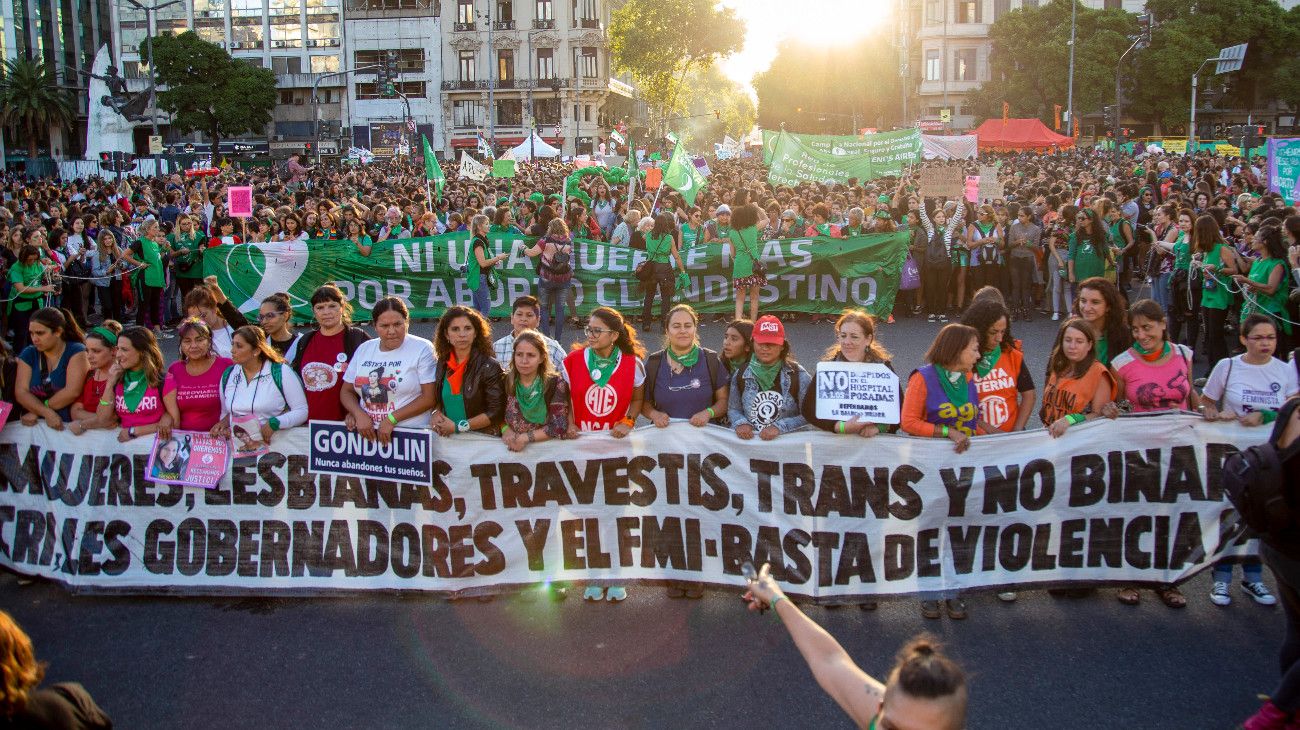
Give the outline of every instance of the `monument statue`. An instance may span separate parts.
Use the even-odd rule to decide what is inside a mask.
[[[129,92],[125,81],[111,61],[107,46],[101,46],[96,55],[92,69],[89,73],[81,72],[89,78],[87,138],[85,147],[87,159],[97,159],[101,152],[129,152],[134,150],[133,128],[139,123],[149,121],[149,109],[150,89],[135,93]]]

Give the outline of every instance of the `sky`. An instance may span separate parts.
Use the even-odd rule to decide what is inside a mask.
[[[747,25],[745,44],[742,51],[722,61],[720,67],[724,74],[748,88],[754,74],[766,69],[774,59],[779,42],[790,37],[827,43],[851,43],[883,22],[889,22],[898,0],[763,0],[720,0],[722,5],[734,8]]]

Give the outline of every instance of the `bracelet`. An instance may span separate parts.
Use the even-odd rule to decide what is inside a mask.
[[[393,413],[391,412],[387,414],[387,419],[391,424],[396,425],[398,422]]]
[[[949,427],[946,425],[941,426],[942,430],[942,438],[949,438]]]
[[[529,443],[535,443],[535,429],[527,432],[527,438]]]
[[[509,427],[508,425],[503,424],[500,429],[500,432],[503,436]]]
[[[846,425],[844,421],[837,421],[835,425],[835,431],[840,434],[844,434],[846,431]]]
[[[100,407],[101,406],[110,406],[113,404],[112,403],[106,400],[101,399],[98,403]]]
[[[712,419],[717,417],[715,410],[711,405],[706,410],[710,417]]]
[[[278,432],[280,429],[280,423],[278,417],[272,417],[266,422],[273,432]]]
[[[632,429],[635,425],[635,421],[633,419],[625,417],[617,422],[619,424],[625,425]]]
[[[787,599],[783,594],[777,594],[772,600],[769,604],[769,608],[775,611],[776,608],[779,602]]]
[[[1086,421],[1086,416],[1081,413],[1077,414],[1070,414],[1066,416],[1066,420],[1071,424],[1069,425],[1074,425]]]

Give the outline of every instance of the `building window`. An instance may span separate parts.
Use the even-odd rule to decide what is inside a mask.
[[[932,25],[937,25],[944,23],[943,12],[943,4],[942,0],[926,0],[925,7],[925,23]]]
[[[466,100],[455,100],[453,104],[453,126],[461,128],[477,128],[483,124],[483,106],[478,101]]]
[[[574,27],[598,27],[599,17],[596,5],[596,0],[573,0],[573,17]]]
[[[376,82],[364,82],[356,84],[356,99],[361,100],[401,98],[397,96],[385,97],[382,93],[383,89]],[[424,98],[426,91],[426,84],[422,81],[406,81],[394,83],[395,89],[409,98]]]
[[[548,48],[537,49],[537,67],[536,78],[543,80],[551,80],[555,78],[554,55],[554,49]]]
[[[981,0],[955,0],[956,4],[956,23],[982,23]]]
[[[954,52],[954,66],[952,78],[956,81],[976,81],[976,49],[959,49]]]
[[[927,50],[925,58],[925,75],[924,77],[926,81],[937,81],[941,80],[941,64],[940,51],[936,50]]]
[[[391,51],[397,55],[397,69],[399,73],[423,73],[425,69],[424,49],[396,49]],[[366,50],[354,52],[354,66],[358,67],[376,65],[384,63],[390,50]]]
[[[522,126],[522,100],[514,99],[508,99],[497,102],[497,117],[496,124],[500,126]]]
[[[594,79],[598,77],[598,66],[596,50],[594,47],[583,47],[575,49],[575,76],[582,78]]]
[[[994,16],[994,23],[998,20],[1010,10],[1010,0],[994,0],[993,10]]]
[[[340,45],[340,24],[336,21],[333,22],[308,22],[308,45],[314,47],[332,47]]]
[[[457,23],[464,24],[468,24],[472,25],[475,21],[475,12],[473,0],[458,0],[457,5]]]
[[[272,69],[275,74],[297,74],[302,72],[301,67],[301,56],[272,56]]]
[[[293,104],[293,100],[294,94],[293,90],[281,90],[279,94],[279,105],[289,105]]]
[[[536,14],[536,20],[543,21],[554,21],[553,8],[553,4],[552,0],[536,0],[535,10]]]
[[[497,0],[496,5],[496,20],[499,22],[510,22],[514,20],[513,13],[513,0]]]
[[[514,70],[514,54],[513,50],[505,49],[500,49],[497,53],[497,77],[499,81],[513,81],[515,77]]]
[[[475,53],[472,51],[459,51],[459,80],[463,82],[471,82],[476,80],[475,76]]]
[[[535,120],[536,125],[557,125],[561,123],[560,100],[555,98],[549,98],[547,99],[537,99],[533,101]]]

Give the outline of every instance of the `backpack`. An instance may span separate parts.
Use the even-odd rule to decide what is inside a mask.
[[[1228,457],[1224,463],[1222,479],[1225,493],[1247,527],[1265,538],[1278,537],[1295,527],[1296,519],[1287,498],[1285,463],[1300,454],[1300,439],[1285,449],[1279,449],[1277,443],[1287,423],[1300,403],[1300,398],[1292,398],[1280,411],[1272,433],[1265,443],[1249,447]]]
[[[710,380],[710,393],[716,391],[721,384],[729,381],[728,376],[724,373],[720,358],[714,351],[701,347],[701,357],[705,360]],[[652,401],[658,372],[666,354],[666,349],[648,355],[645,365],[645,374],[644,391],[646,399]]]
[[[283,364],[271,361],[271,375],[273,382],[282,398],[287,403],[283,387]],[[232,365],[226,368],[221,377],[220,387],[223,392],[226,387],[229,379],[238,366]]]

